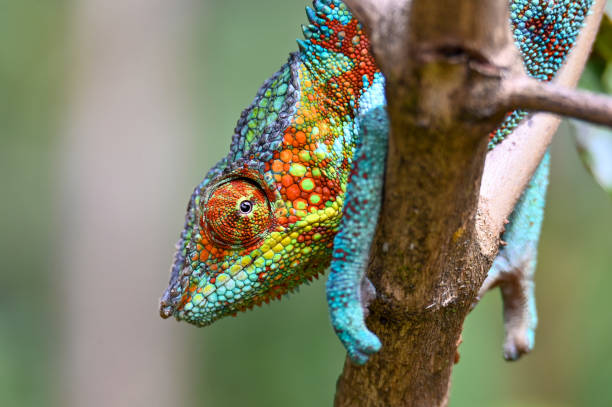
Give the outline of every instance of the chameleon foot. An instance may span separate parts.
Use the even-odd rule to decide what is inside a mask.
[[[367,362],[369,356],[381,349],[381,343],[377,336],[368,330],[365,324],[365,318],[368,313],[368,305],[375,296],[375,290],[373,285],[363,274],[364,270],[356,270],[352,273],[346,271],[342,273],[334,272],[333,267],[326,285],[328,302],[331,322],[335,332],[345,347],[350,358],[355,364],[361,365]],[[355,279],[354,276],[362,276],[362,279]]]
[[[499,286],[502,294],[505,337],[503,348],[504,359],[511,361],[516,360],[533,349],[535,338],[535,331],[537,324],[537,317],[534,293],[534,284],[531,278],[526,278],[527,271],[531,268],[533,251],[523,252],[523,261],[517,265],[510,262],[503,251],[495,261],[491,271],[481,290],[481,296],[488,289]]]
[[[487,290],[499,286],[502,294],[505,331],[505,339],[503,347],[504,356],[506,360],[516,360],[533,349],[537,319],[533,279],[537,261],[537,246],[542,222],[549,168],[549,154],[547,152],[510,217],[508,226],[502,237],[507,243],[500,251],[479,293],[481,298]]]
[[[381,347],[381,343],[377,336],[368,330],[364,322],[364,310],[359,302],[351,302],[340,305],[338,308],[330,308],[330,313],[332,325],[337,335],[345,347],[351,360],[356,364],[361,365],[367,362],[370,355],[379,351]]]
[[[361,365],[367,362],[370,355],[380,350],[381,343],[377,336],[368,330],[365,324],[365,317],[369,314],[368,306],[375,297],[376,291],[369,279],[364,275],[365,267],[359,267],[362,269],[352,272],[337,273],[332,271],[327,282],[327,297],[332,325],[336,333],[346,349],[351,360],[356,364]],[[361,276],[360,280],[353,277]]]

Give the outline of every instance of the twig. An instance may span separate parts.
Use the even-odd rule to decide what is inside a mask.
[[[571,117],[607,126],[612,126],[612,97],[564,87],[558,85],[553,82],[540,82],[531,78],[524,77],[516,79],[511,78],[503,82],[505,86],[500,95],[500,104],[505,112],[520,108],[525,110],[549,112],[564,116]]]

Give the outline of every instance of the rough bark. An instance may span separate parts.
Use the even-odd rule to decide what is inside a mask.
[[[376,58],[387,79],[387,96],[391,130],[383,205],[368,273],[377,290],[377,298],[371,306],[367,325],[383,341],[383,349],[364,366],[358,367],[347,361],[337,386],[335,406],[443,406],[447,404],[450,379],[463,324],[496,253],[503,224],[527,182],[556,129],[555,119],[548,115],[538,120],[545,121],[546,135],[531,133],[532,140],[541,136],[545,139],[519,171],[508,170],[518,178],[512,193],[500,193],[500,198],[490,194],[482,198],[481,182],[485,168],[487,134],[501,122],[503,111],[494,107],[503,103],[504,78],[524,74],[510,35],[507,0],[406,1],[394,0],[349,1],[348,4],[368,29]],[[578,47],[589,48],[594,37],[592,29],[580,37]],[[483,100],[496,101],[485,113],[475,108]],[[601,13],[600,6],[586,24],[597,24]],[[488,184],[485,194],[504,186],[490,187],[496,180],[486,176]],[[579,62],[573,73],[574,80],[580,73],[585,61]],[[488,162],[489,170],[504,168],[503,164]],[[494,158],[502,163],[506,157],[498,155]]]

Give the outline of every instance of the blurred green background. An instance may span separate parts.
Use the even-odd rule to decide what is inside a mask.
[[[322,281],[302,288],[300,293],[235,318],[227,318],[204,330],[158,318],[156,304],[167,282],[169,265],[191,189],[214,162],[226,153],[234,124],[261,84],[296,49],[306,1],[261,0],[257,2],[227,1],[143,2],[129,0],[113,6],[102,0],[0,0],[0,176],[2,188],[0,234],[0,406],[129,405],[248,406],[331,406],[336,382],[344,361],[344,351],[329,326]],[[451,406],[612,406],[612,296],[612,203],[581,165],[565,124],[553,143],[553,168],[536,281],[540,322],[535,352],[516,363],[507,363],[500,357],[503,332],[499,294],[490,292],[466,321],[460,360],[453,373]],[[135,125],[178,109],[182,114],[169,114],[170,130],[148,135],[122,126],[112,113],[116,108],[129,117],[132,109],[149,100],[155,107],[151,114],[135,113]],[[147,92],[159,78],[175,86],[174,94]],[[140,61],[146,68],[129,70],[147,50],[155,51],[160,47],[159,56]],[[597,70],[586,73],[589,87],[597,89]],[[160,32],[177,42],[160,43],[154,34]],[[150,262],[132,261],[133,253],[145,253]],[[133,81],[137,93],[144,89],[142,98],[129,99]],[[132,47],[124,54],[109,52],[127,43]],[[84,247],[96,254],[78,262]],[[127,96],[107,99],[116,87]],[[106,235],[96,222],[101,222],[116,234]],[[86,111],[91,108],[103,116],[92,120]],[[98,88],[87,83],[98,78],[105,83]],[[127,24],[130,41],[120,38]],[[159,143],[169,149],[154,150]],[[129,180],[124,189],[115,186]],[[122,18],[133,15],[128,25]],[[97,129],[86,134],[89,125]]]

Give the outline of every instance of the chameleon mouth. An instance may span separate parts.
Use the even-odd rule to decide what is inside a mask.
[[[192,273],[190,266],[184,266],[182,270],[178,273],[178,268],[174,267],[168,287],[164,292],[160,300],[160,315],[164,320],[174,315],[180,302],[181,294],[186,291],[189,283],[189,277]]]
[[[175,308],[174,301],[172,297],[173,294],[170,288],[167,288],[160,300],[160,306],[159,310],[161,318],[166,319],[172,316],[175,312]]]

